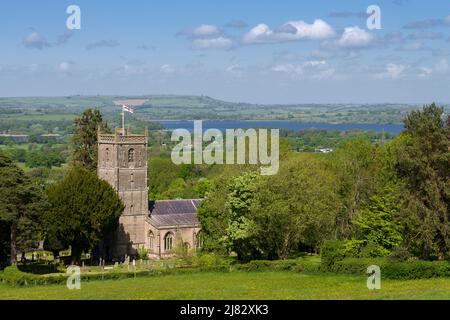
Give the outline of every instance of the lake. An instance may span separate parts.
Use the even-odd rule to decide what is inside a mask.
[[[357,130],[381,132],[383,131],[391,134],[398,135],[405,127],[401,124],[340,124],[318,123],[302,123],[294,121],[282,120],[273,120],[263,121],[257,120],[253,121],[235,120],[205,120],[203,123],[203,130],[207,130],[213,128],[223,131],[227,129],[243,129],[254,128],[283,129],[290,129],[296,131],[308,129],[318,129],[327,130],[348,131]],[[182,129],[193,130],[193,121],[187,120],[159,120],[157,121],[169,130]]]

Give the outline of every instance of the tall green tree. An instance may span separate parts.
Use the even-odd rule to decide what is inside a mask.
[[[450,207],[450,141],[443,117],[443,109],[433,103],[420,110],[411,112],[404,121],[406,130],[401,138],[402,143],[397,148],[397,162],[395,168],[397,173],[405,182],[405,190],[406,206],[403,211],[403,223],[405,227],[406,240],[409,246],[416,249],[424,259],[437,258],[442,258],[450,253],[450,227],[449,223]]]
[[[393,249],[401,245],[403,240],[402,227],[397,218],[399,213],[401,204],[398,197],[398,192],[392,188],[386,187],[378,193],[370,198],[369,204],[361,210],[360,214],[354,219],[354,223],[357,227],[356,238],[363,241],[363,245],[367,249],[365,253],[371,257],[388,255]]]
[[[329,171],[325,169],[323,162],[312,156],[292,159],[283,162],[278,174],[264,179],[255,192],[255,204],[252,208],[251,219],[254,223],[259,244],[268,259],[287,259],[293,251],[298,249],[300,245],[314,249],[318,249],[324,240],[334,238],[334,231],[336,227],[336,217],[341,206],[337,191],[336,177]]]
[[[222,172],[210,181],[204,198],[198,210],[198,216],[202,229],[203,250],[208,251],[212,251],[222,253],[228,253],[230,249],[230,242],[228,241],[230,220],[232,222],[230,207],[227,203],[231,192],[233,182],[236,178],[250,170],[248,167],[235,165],[225,166],[221,167]]]
[[[103,121],[103,117],[99,110],[87,109],[82,114],[82,115],[74,120],[74,133],[72,141],[73,147],[72,161],[73,161],[75,165],[81,166],[88,170],[95,171],[97,167],[98,150],[97,141],[97,130],[99,129],[103,132],[110,132],[106,122]]]
[[[20,168],[18,168],[10,158],[0,153],[0,218],[3,228],[8,229],[10,250],[10,260],[12,264],[16,264],[19,251],[23,251],[32,247],[35,242],[38,229],[37,226],[39,222],[40,216],[45,206],[41,192],[31,181]]]
[[[82,252],[90,250],[106,235],[117,228],[119,218],[124,209],[124,205],[115,190],[106,182],[98,178],[96,174],[81,167],[73,167],[61,182],[49,186],[47,193],[48,200],[50,204],[50,208],[44,215],[44,229],[48,238],[51,239],[51,243],[57,243],[66,247],[71,246],[72,250],[72,263],[79,263]]]
[[[256,227],[252,219],[250,210],[254,204],[257,187],[261,177],[256,172],[248,172],[239,176],[232,180],[228,188],[228,195],[225,204],[225,208],[228,212],[228,225],[226,230],[226,234],[222,239],[231,251],[236,252],[240,261],[246,261],[261,258],[262,254],[256,239]]]
[[[352,222],[358,215],[361,209],[368,204],[370,198],[378,187],[378,177],[381,167],[381,163],[379,157],[379,147],[373,144],[369,139],[362,137],[350,139],[341,144],[331,155],[329,159],[329,166],[335,174],[339,182],[338,187],[338,191],[343,203],[341,210],[336,218],[336,227],[335,231],[337,238],[342,238],[347,239],[353,237],[355,230],[354,225]]]

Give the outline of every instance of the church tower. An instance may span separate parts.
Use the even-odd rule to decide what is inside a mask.
[[[125,254],[130,255],[135,255],[139,247],[144,246],[146,242],[145,221],[149,213],[148,198],[147,175],[147,155],[148,133],[147,128],[143,135],[130,134],[126,129],[116,129],[115,134],[105,134],[98,131],[98,176],[109,183],[118,193],[125,206],[124,211],[119,221],[119,228],[113,237],[112,244],[112,255],[116,258],[122,258]]]

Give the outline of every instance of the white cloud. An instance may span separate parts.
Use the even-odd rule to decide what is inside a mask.
[[[447,60],[445,59],[441,59],[440,61],[435,64],[431,67],[421,67],[420,70],[419,76],[423,78],[427,78],[433,74],[445,74],[450,70],[450,66]]]
[[[345,28],[343,33],[340,38],[335,43],[340,47],[348,47],[352,48],[359,47],[364,47],[368,46],[372,44],[375,38],[372,34],[356,26],[350,27]]]
[[[314,74],[313,77],[315,79],[321,80],[328,79],[334,76],[335,74],[335,70],[334,68],[330,68],[317,72],[319,73]]]
[[[303,63],[303,67],[314,67],[321,66],[326,64],[326,61],[322,60],[310,60],[312,61],[307,61]]]
[[[118,68],[118,73],[122,76],[128,77],[131,76],[135,76],[145,74],[147,73],[148,69],[146,66],[139,64],[135,63],[131,62],[126,63]]]
[[[225,69],[225,71],[226,73],[236,77],[241,77],[243,73],[243,68],[238,64],[234,64],[229,66]]]
[[[192,48],[197,49],[228,49],[234,46],[234,42],[231,37],[223,35],[221,30],[214,25],[203,24],[195,28],[179,32],[177,35],[182,35],[191,40],[192,44]]]
[[[279,64],[272,66],[271,70],[275,72],[285,73],[290,74],[296,74],[300,75],[303,74],[303,70],[302,66],[291,64]]]
[[[217,27],[213,25],[208,25],[204,24],[195,28],[192,33],[194,37],[200,37],[213,35],[218,33],[219,31]]]
[[[427,78],[428,77],[432,74],[433,70],[432,68],[422,67],[420,69],[421,71],[419,75],[419,77]]]
[[[228,49],[232,47],[233,45],[233,41],[229,38],[221,36],[220,37],[212,38],[201,38],[193,40],[192,44],[193,48],[198,49]]]
[[[279,29],[274,31],[266,24],[259,24],[250,30],[243,38],[243,43],[248,44],[279,42],[283,42],[301,40],[322,40],[330,38],[334,36],[335,32],[332,27],[322,20],[316,19],[311,25],[303,21],[291,21],[284,24]]]
[[[63,73],[69,73],[71,68],[71,63],[69,62],[61,62],[58,66],[58,70]]]
[[[392,79],[397,79],[401,77],[406,68],[404,65],[390,63],[386,65],[386,70],[383,72],[379,73],[375,75],[375,78],[382,79],[387,79],[385,78]]]
[[[271,71],[281,73],[297,76],[309,76],[315,79],[319,79],[328,78],[334,74],[334,68],[329,68],[327,62],[324,60],[309,60],[311,61],[306,61],[300,64],[294,64],[290,63],[284,64],[276,64],[271,67]]]
[[[23,40],[23,43],[26,47],[31,48],[42,50],[44,48],[49,46],[49,44],[43,35],[35,31],[33,31],[26,35]]]
[[[176,71],[175,67],[168,64],[165,64],[160,67],[160,71],[163,73],[168,73],[166,74],[174,73]]]

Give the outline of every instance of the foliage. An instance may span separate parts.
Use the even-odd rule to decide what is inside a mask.
[[[447,129],[442,119],[443,109],[438,107],[434,103],[418,111],[413,111],[405,120],[406,130],[396,146],[396,157],[395,170],[397,174],[405,182],[404,199],[404,205],[401,218],[404,229],[406,244],[410,251],[419,254],[423,259],[438,258],[444,258],[450,251],[450,227],[449,223],[450,203],[450,142]]]
[[[355,230],[353,221],[363,207],[366,206],[370,198],[377,188],[378,182],[378,178],[377,174],[380,170],[379,147],[371,143],[370,140],[363,138],[354,138],[346,141],[335,150],[329,159],[329,167],[335,174],[339,182],[338,187],[338,192],[342,202],[342,207],[336,219],[336,234],[338,238],[351,238],[354,234]]]
[[[283,162],[278,175],[263,178],[251,171],[236,177],[224,175],[215,180],[199,211],[199,218],[201,222],[205,240],[204,250],[213,250],[225,252],[235,252],[241,261],[264,258],[269,259],[285,259],[289,257],[293,250],[298,249],[300,245],[315,249],[328,237],[332,237],[335,216],[339,206],[339,200],[334,190],[335,182],[330,174],[326,172],[324,163],[312,157],[301,159],[287,157]]]
[[[410,259],[411,257],[411,255],[407,249],[408,248],[400,247],[396,247],[398,248],[394,248],[388,258],[389,258],[390,261],[397,262],[406,261]]]
[[[146,260],[148,260],[149,259],[148,254],[148,250],[144,247],[142,246],[138,248],[137,253],[137,259]]]
[[[3,228],[7,230],[10,237],[9,241],[10,249],[10,259],[12,264],[16,263],[18,252],[27,250],[36,245],[37,241],[36,237],[38,234],[38,225],[42,211],[45,209],[45,202],[40,191],[23,172],[11,160],[0,152],[0,219]]]
[[[256,240],[254,232],[256,228],[250,215],[251,208],[254,203],[254,197],[257,187],[259,177],[255,172],[250,172],[234,178],[231,182],[228,188],[229,192],[225,204],[225,208],[228,212],[228,226],[226,230],[226,234],[221,240],[227,247],[230,251],[234,252],[238,255],[238,259],[242,261],[249,261],[261,256],[259,245]]]
[[[363,246],[363,241],[347,240],[326,240],[321,247],[321,257],[322,265],[327,269],[331,268],[333,265],[342,260],[349,257],[354,257],[358,256],[362,246]]]
[[[441,277],[450,277],[450,263],[446,261],[423,261],[417,260],[398,262],[392,262],[384,258],[345,258],[330,266],[323,265],[323,271],[326,271],[341,274],[367,275],[367,268],[372,265],[376,265],[380,267],[383,279],[399,279],[403,280],[432,278]]]
[[[324,240],[332,238],[334,234],[336,215],[340,207],[340,201],[336,192],[336,181],[331,173],[326,171],[324,163],[316,158],[311,157],[287,159],[281,164],[279,174],[265,178],[259,186],[255,194],[255,204],[252,209],[252,219],[256,227],[260,247],[269,259],[287,259],[290,255],[292,250],[296,249],[301,245],[308,247],[316,251]]]
[[[73,143],[73,152],[72,159],[75,164],[83,167],[89,170],[95,171],[97,167],[98,148],[97,143],[97,131],[99,130],[104,133],[109,132],[108,126],[103,120],[102,114],[98,110],[86,109],[80,117],[74,120],[74,133],[72,141]]]
[[[79,167],[73,167],[66,175],[64,179],[60,182],[49,186],[47,193],[48,199],[51,206],[44,216],[44,227],[47,237],[52,240],[51,243],[59,242],[64,247],[71,246],[72,262],[79,262],[82,251],[88,251],[94,247],[98,241],[104,237],[110,231],[115,230],[118,224],[118,220],[124,209],[124,205],[115,191],[108,183],[98,178],[95,173]]]
[[[206,166],[192,165],[182,165],[178,166],[173,163],[170,158],[155,156],[148,161],[149,191],[149,195],[150,199],[158,200],[163,199],[185,199],[200,198],[204,197],[210,186],[209,180],[204,178]]]
[[[368,206],[362,209],[359,215],[355,218],[354,223],[358,228],[357,233],[357,239],[364,241],[366,247],[362,249],[362,257],[370,257],[385,256],[390,253],[392,249],[400,245],[403,241],[401,225],[396,219],[401,206],[398,200],[398,195],[391,190],[384,189],[381,194],[374,195],[370,198]]]

